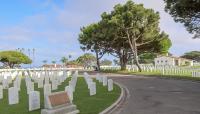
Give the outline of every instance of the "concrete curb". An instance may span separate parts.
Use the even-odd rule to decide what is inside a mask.
[[[120,105],[126,101],[127,94],[129,94],[129,93],[128,89],[123,86],[120,84],[116,82],[113,82],[120,87],[121,91],[120,97],[116,100],[118,101],[116,101],[110,106],[98,114],[111,114],[118,109],[118,111],[120,106],[122,106]]]

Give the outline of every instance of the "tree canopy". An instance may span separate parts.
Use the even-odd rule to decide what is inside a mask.
[[[95,53],[96,57],[96,59],[97,69],[100,70],[100,60],[106,52],[106,49],[105,42],[103,34],[101,30],[102,30],[99,24],[97,23],[93,24],[92,24],[86,27],[82,27],[81,29],[81,33],[79,35],[79,41],[81,45],[81,49],[84,51],[90,50],[90,51]]]
[[[112,61],[107,59],[103,59],[101,62],[101,65],[109,66],[112,65]]]
[[[80,64],[84,66],[85,68],[88,67],[97,66],[94,64],[96,59],[95,56],[90,53],[85,53],[85,54],[78,57],[76,61]]]
[[[119,62],[122,70],[126,69],[127,62],[131,59],[134,59],[135,63],[141,71],[138,59],[138,55],[145,53],[150,51],[154,53],[167,53],[172,44],[168,36],[165,32],[161,32],[159,26],[159,20],[160,18],[158,13],[151,9],[144,8],[142,4],[136,4],[131,1],[129,1],[123,5],[118,3],[114,8],[114,10],[110,12],[106,12],[102,13],[100,22],[98,22],[82,28],[79,37],[79,41],[81,44],[81,48],[88,50],[95,51],[98,62],[99,55],[103,55],[103,54],[107,53],[119,58]]]
[[[150,51],[160,53],[166,53],[171,46],[171,42],[167,34],[163,32],[160,32],[159,23],[159,18],[160,20],[159,14],[158,12],[154,12],[152,9],[148,9],[144,8],[142,4],[136,4],[132,1],[128,1],[127,3],[123,5],[119,4],[115,6],[113,11],[110,12],[112,13],[105,13],[105,11],[102,15],[102,21],[101,21],[112,32],[108,32],[108,34],[112,34],[113,35],[108,35],[113,39],[119,44],[125,45],[121,51],[123,52],[124,50],[129,52],[130,53],[134,56],[135,63],[138,67],[141,72],[141,69],[138,60],[138,54],[141,52]]]
[[[200,62],[200,51],[190,51],[192,52],[187,52],[180,57],[182,57],[187,59],[191,59],[196,61],[199,62]]]
[[[191,33],[195,34],[194,38],[200,38],[200,1],[198,0],[164,0],[166,5],[165,4],[165,9],[174,19],[177,22],[183,23],[187,30]]]
[[[53,63],[51,64],[56,64],[56,61],[54,60],[50,61]]]
[[[67,65],[81,65],[80,62],[79,64],[77,60],[71,60],[67,62]]]
[[[45,64],[49,61],[46,60],[41,61]]]
[[[154,59],[156,56],[156,54],[154,53],[149,53],[151,52],[147,53],[144,53],[140,55],[139,56],[139,62],[145,64],[147,64],[154,63]]]
[[[66,64],[68,62],[68,58],[64,57],[62,57],[60,61],[64,64]]]
[[[4,65],[10,67],[8,68],[12,68],[16,66],[15,65],[25,64],[29,64],[32,63],[32,60],[27,56],[21,52],[15,51],[3,51],[1,52],[0,53],[0,63],[1,61]]]

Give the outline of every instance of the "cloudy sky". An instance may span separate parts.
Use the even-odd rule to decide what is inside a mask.
[[[42,60],[47,60],[50,62],[53,60],[59,61],[62,56],[66,56],[70,54],[75,58],[82,54],[78,40],[78,35],[80,31],[80,27],[85,26],[91,23],[97,22],[100,18],[101,12],[108,12],[112,10],[114,5],[120,3],[125,3],[127,0],[11,0],[2,0],[0,3],[0,50],[13,50],[19,48],[26,48],[25,52],[27,53],[27,49],[31,49],[35,48],[36,52],[35,65],[40,65],[42,62]],[[160,24],[161,29],[167,33],[168,33],[173,43],[173,45],[170,50],[171,53],[178,56],[188,51],[196,50],[200,50],[200,39],[193,40],[192,35],[188,33],[185,29],[182,24],[176,23],[173,20],[170,15],[164,12],[164,2],[161,0],[134,0],[134,2],[144,4],[144,7],[153,9],[159,12],[161,17]]]

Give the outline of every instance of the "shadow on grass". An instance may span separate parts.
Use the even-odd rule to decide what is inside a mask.
[[[107,86],[103,88],[103,84],[98,82],[96,83],[97,89],[97,94],[93,96],[89,96],[89,91],[88,89],[85,81],[84,78],[80,77],[77,82],[76,90],[74,94],[74,104],[78,105],[77,106],[77,109],[79,109],[81,114],[97,114],[109,106],[117,100],[120,95],[120,87],[119,87],[116,85],[114,85],[114,89],[112,92],[108,92],[107,90]],[[21,84],[21,90],[19,93],[19,104],[11,105],[8,104],[8,92],[7,88],[6,91],[4,88],[4,92],[3,99],[0,99],[0,114],[40,114],[41,110],[30,111],[29,113],[28,108],[28,96],[26,92],[25,81],[26,80],[22,79]],[[44,100],[43,89],[39,89],[37,88],[37,84],[35,84],[35,90],[40,92],[40,96],[41,108],[42,110],[44,107]],[[58,85],[58,90],[52,92],[60,91],[64,91],[65,90],[65,86],[67,86],[70,79],[68,77],[68,79],[59,86]]]

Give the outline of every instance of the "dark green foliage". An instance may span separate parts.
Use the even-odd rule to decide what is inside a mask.
[[[68,61],[67,64],[70,65],[81,65],[80,62],[79,64],[77,60],[70,60],[72,61]]]
[[[102,30],[103,30],[101,26],[97,23],[98,24],[92,24],[88,26],[81,28],[81,33],[79,35],[79,41],[81,45],[81,49],[84,51],[90,50],[90,51],[95,53],[96,57],[96,62],[98,70],[100,70],[100,60],[106,52],[107,50],[107,42],[105,40],[105,34],[103,34]]]
[[[41,61],[45,64],[49,61],[46,60]]]
[[[144,53],[140,55],[139,56],[139,62],[145,64],[149,64],[154,62],[154,59],[157,55],[154,53]]]
[[[164,54],[168,53],[168,51],[172,45],[172,43],[167,34],[163,32],[154,40],[154,41],[148,44],[141,46],[138,47],[138,51],[139,55],[144,54],[142,53],[147,53],[151,52],[159,54]]]
[[[190,51],[192,52],[188,52],[181,56],[182,57],[188,59],[194,60],[200,62],[200,51]]]
[[[156,53],[167,53],[171,45],[171,41],[166,33],[160,31],[159,24],[159,13],[151,9],[144,8],[142,4],[136,4],[131,1],[127,1],[124,5],[118,4],[115,6],[113,11],[107,13],[105,12],[101,14],[101,19],[98,23],[87,26],[82,28],[79,37],[79,41],[83,50],[90,50],[96,53],[97,61],[99,60],[98,57],[99,55],[107,53],[119,58],[119,62],[121,67],[121,70],[125,70],[127,64],[130,59],[134,59],[135,63],[141,71],[141,69],[138,60],[138,55],[149,52]]]
[[[177,22],[183,23],[187,30],[191,33],[195,34],[194,38],[200,38],[200,1],[198,0],[164,0],[166,5],[165,4],[165,9],[174,19]]]
[[[62,57],[60,61],[64,64],[66,64],[68,62],[68,58],[64,57]]]
[[[112,65],[112,61],[107,59],[105,59],[101,61],[101,65],[105,65],[108,66]]]
[[[16,65],[24,64],[28,64],[32,63],[32,60],[27,56],[21,52],[15,51],[3,51],[1,52],[0,53],[0,63],[1,61],[4,65],[9,67],[12,68]]]
[[[95,60],[96,60],[95,56],[90,53],[85,53],[85,54],[78,57],[76,61],[80,64],[84,66],[84,67],[88,67],[97,66],[95,64]]]
[[[53,59],[52,64],[56,64],[56,61],[54,60]]]
[[[107,32],[111,42],[117,42],[110,46],[112,46],[111,48],[119,51],[116,51],[119,56],[123,54],[124,54],[124,58],[120,57],[120,63],[127,64],[127,61],[133,56],[135,63],[138,67],[140,71],[141,69],[138,60],[138,55],[142,53],[148,52],[150,51],[156,53],[167,53],[169,49],[171,46],[171,42],[166,33],[162,32],[160,34],[159,22],[160,16],[159,18],[159,13],[151,9],[148,9],[144,8],[142,4],[136,4],[132,1],[128,1],[123,5],[119,4],[114,7],[114,10],[109,13],[103,13],[102,16],[102,21],[99,23],[101,24],[107,28],[107,31],[113,31],[111,32]]]

